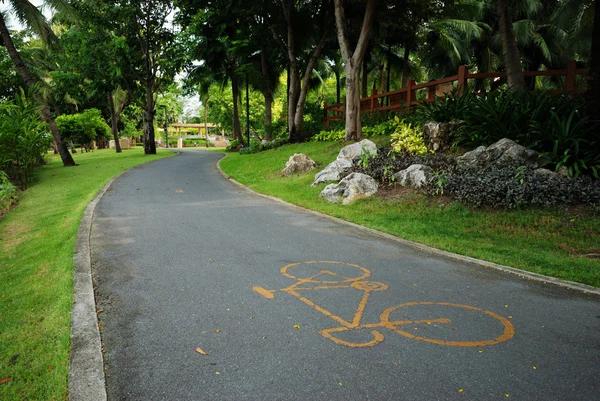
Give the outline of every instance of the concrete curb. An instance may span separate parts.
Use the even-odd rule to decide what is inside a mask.
[[[90,237],[93,217],[96,205],[115,180],[121,176],[124,171],[108,182],[88,205],[81,220],[77,236],[76,249],[74,256],[74,290],[71,323],[71,341],[69,379],[69,399],[73,401],[105,401],[107,397],[106,393],[103,358],[101,348],[101,340],[99,331],[91,270],[91,260]]]
[[[531,280],[535,280],[582,292],[588,294],[600,295],[600,288],[534,273],[515,268],[454,253],[430,247],[426,245],[411,241],[369,228],[338,218],[316,211],[289,203],[279,198],[257,192],[238,182],[226,174],[220,167],[221,158],[217,164],[218,171],[227,179],[253,194],[284,204],[311,214],[326,218],[382,237],[420,250],[434,255],[447,257],[461,261],[499,270],[508,273],[517,275],[522,278]]]

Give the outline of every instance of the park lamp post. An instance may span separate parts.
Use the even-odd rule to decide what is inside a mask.
[[[163,106],[165,111],[165,122],[164,124],[166,144],[166,148],[169,148],[168,137],[168,122],[167,111],[167,107],[165,106]]]

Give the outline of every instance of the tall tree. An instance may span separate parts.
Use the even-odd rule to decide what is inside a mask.
[[[346,20],[344,8],[341,0],[334,0],[337,35],[343,59],[346,76],[346,96],[345,119],[345,140],[359,140],[362,134],[362,129],[360,115],[360,89],[359,91],[361,65],[367,48],[375,10],[375,0],[367,0],[365,12],[359,38],[356,47],[352,52],[346,30]]]
[[[596,120],[600,121],[600,12],[599,8],[600,4],[599,0],[595,0],[594,20],[593,25],[592,43],[590,55],[589,85],[590,93],[590,100],[588,103],[588,113]]]
[[[292,0],[281,0],[284,22],[284,33],[280,35],[273,29],[275,38],[284,43],[288,59],[288,130],[289,140],[293,142],[302,140],[302,134],[304,111],[311,76],[330,32],[328,22],[329,9],[327,2],[296,2]],[[299,60],[307,60],[304,66],[304,72],[301,79]],[[313,23],[314,30],[305,30],[302,25]],[[310,36],[304,36],[309,32]],[[299,30],[303,35],[299,35]]]
[[[126,37],[129,50],[133,60],[130,66],[133,78],[141,83],[143,90],[144,117],[143,122],[144,154],[156,154],[154,123],[156,111],[156,98],[163,87],[171,83],[179,67],[179,63],[176,38],[173,25],[168,19],[174,9],[172,0],[106,0],[116,5],[109,10],[114,24],[115,33]]]
[[[526,85],[521,64],[521,59],[509,9],[510,0],[496,0],[496,10],[498,18],[505,65],[509,86],[513,89],[522,90],[526,89]]]
[[[18,19],[22,24],[30,27],[41,39],[47,43],[56,43],[56,38],[40,11],[33,5],[26,0],[12,0],[9,3]],[[10,32],[7,27],[4,12],[0,12],[0,37],[10,57],[29,90],[35,83],[34,79],[15,46]],[[48,125],[53,137],[64,166],[75,166],[76,164],[63,141],[47,102],[39,93],[36,97],[40,104],[42,117]],[[51,5],[58,9],[69,10],[69,5],[61,1],[54,1]]]

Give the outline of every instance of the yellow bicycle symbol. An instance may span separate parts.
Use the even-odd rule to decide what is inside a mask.
[[[340,324],[341,326],[321,330],[320,335],[336,343],[351,347],[371,347],[384,341],[384,336],[379,329],[387,329],[411,339],[440,345],[468,347],[479,347],[495,345],[511,339],[514,335],[514,327],[510,321],[496,313],[468,305],[440,302],[412,302],[400,304],[386,309],[380,314],[378,323],[362,323],[364,311],[372,292],[388,290],[388,286],[384,283],[365,280],[370,277],[372,271],[354,264],[332,261],[311,261],[288,264],[281,269],[281,274],[297,282],[287,287],[277,290],[268,290],[258,286],[253,287],[254,291],[268,299],[275,299],[275,292],[283,292],[291,295]],[[361,291],[363,294],[351,322],[347,321],[307,298],[301,293],[309,291],[325,291],[333,289],[348,289]],[[486,337],[491,334],[491,338],[460,338],[471,334],[456,329],[449,315],[461,323],[483,323],[482,328]],[[373,339],[359,342],[343,338],[347,333],[367,329]],[[411,318],[416,313],[430,314],[427,318],[421,319]],[[419,328],[426,334],[417,334]],[[402,320],[402,316],[409,317]]]

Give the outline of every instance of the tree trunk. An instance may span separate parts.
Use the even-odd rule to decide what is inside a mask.
[[[144,154],[156,154],[156,148],[154,126],[153,124],[155,112],[152,82],[148,81],[146,84],[146,107],[144,111],[145,118],[144,121]]]
[[[205,147],[207,148],[209,147],[208,142],[209,142],[208,138],[208,134],[207,117],[207,108],[205,104],[204,107],[204,116],[205,134]]]
[[[522,70],[520,56],[516,39],[509,11],[509,0],[496,0],[496,9],[498,16],[505,66],[510,89],[525,90],[526,86]]]
[[[341,0],[334,0],[335,14],[338,40],[344,63],[346,75],[346,97],[345,140],[360,140],[362,134],[362,130],[360,116],[360,94],[359,90],[360,72],[360,68],[367,49],[375,8],[375,0],[368,0],[358,42],[354,52],[351,51],[348,39],[345,32],[346,20],[345,14]]]
[[[232,74],[231,79],[232,86],[233,104],[233,117],[232,121],[233,133],[234,139],[238,140],[241,144],[245,143],[241,131],[241,127],[239,117],[239,98],[240,100],[239,91],[239,84],[236,76]]]
[[[47,103],[42,96],[36,93],[34,96],[41,106],[41,114],[43,119],[47,123],[52,134],[62,161],[65,167],[71,166],[75,166],[76,164],[63,141]],[[28,89],[36,83],[15,47],[9,32],[5,24],[4,14],[0,13],[0,35],[11,59],[17,68]]]
[[[115,109],[114,100],[111,92],[108,92],[108,98],[111,120],[111,133],[115,142],[116,153],[121,153],[122,151],[120,144],[118,133],[118,125],[119,117]]]
[[[595,0],[595,5],[592,38],[592,43],[589,63],[588,86],[590,92],[587,107],[588,114],[595,120],[600,121],[600,9],[599,11],[600,4],[599,0]]]
[[[346,132],[345,139],[348,140],[359,141],[361,137],[362,131],[360,112],[360,93],[359,89],[360,73],[360,69],[353,66],[346,69],[346,103],[345,126]]]
[[[336,103],[338,103],[339,104],[341,100],[341,83],[340,72],[336,70],[334,72],[336,80]]]
[[[368,73],[369,75],[368,66],[368,57],[364,57],[362,64],[362,73],[361,92],[361,96],[363,97],[367,97],[368,95]]]
[[[404,50],[403,59],[402,83],[402,88],[406,88],[408,83],[409,77],[409,63],[410,49],[407,45]],[[389,90],[389,72],[388,74],[388,92]]]
[[[269,74],[266,54],[266,50],[262,48],[261,55],[261,69],[264,82],[264,89],[263,93],[265,101],[265,138],[268,142],[272,140],[272,107],[273,97],[272,90],[270,84]]]

